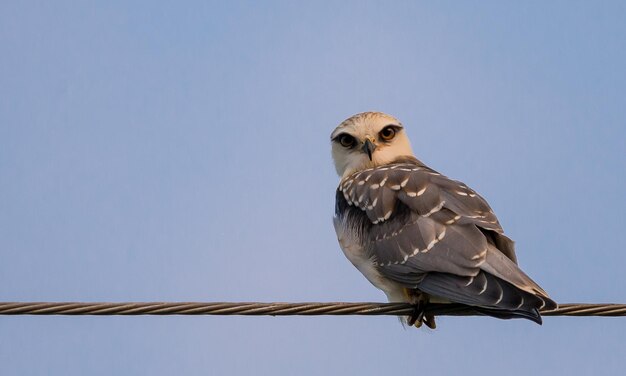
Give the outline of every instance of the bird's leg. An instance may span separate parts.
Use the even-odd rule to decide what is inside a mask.
[[[434,315],[425,313],[425,309],[429,300],[429,295],[416,289],[405,289],[405,294],[408,300],[408,302],[414,306],[414,311],[407,319],[408,325],[417,327],[418,328],[424,324],[431,329],[435,329],[436,325]]]
[[[414,309],[410,316],[408,317],[407,322],[409,326],[415,326],[419,328],[422,325],[425,313],[424,311],[425,305],[423,301],[417,301],[414,305]]]

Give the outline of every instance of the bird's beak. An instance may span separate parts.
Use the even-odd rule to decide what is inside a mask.
[[[376,148],[376,144],[375,144],[368,138],[363,144],[361,150],[368,155],[368,156],[371,162],[372,159],[372,154]]]

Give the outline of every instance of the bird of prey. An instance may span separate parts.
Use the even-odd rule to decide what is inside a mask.
[[[478,313],[504,319],[525,318],[541,324],[540,308],[553,309],[558,306],[543,290],[518,267],[513,241],[505,235],[493,211],[484,199],[465,184],[442,175],[416,159],[402,124],[395,117],[379,112],[365,112],[353,116],[342,122],[331,134],[332,154],[336,170],[341,179],[337,189],[334,224],[339,243],[346,257],[372,284],[384,292],[390,302],[406,302],[416,306],[414,314],[404,319],[409,325],[435,327],[434,316],[424,313],[424,307],[429,303],[459,303]]]

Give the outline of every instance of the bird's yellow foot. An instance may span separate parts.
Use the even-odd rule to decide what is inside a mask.
[[[409,303],[414,306],[414,311],[407,319],[408,325],[420,328],[424,324],[431,329],[435,329],[436,325],[434,315],[425,312],[425,309],[428,303],[429,299],[428,295],[416,289],[405,289],[405,294]]]

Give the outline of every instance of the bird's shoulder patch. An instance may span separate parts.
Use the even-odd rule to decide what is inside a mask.
[[[342,180],[338,188],[349,205],[354,206],[365,212],[372,223],[375,224],[388,220],[394,212],[395,207],[398,199],[398,195],[407,185],[411,179],[409,172],[416,172],[423,167],[407,164],[394,164],[363,170],[349,176]]]
[[[433,216],[433,219],[445,224],[462,223],[472,223],[484,229],[502,233],[502,230],[494,213],[484,199],[473,190],[461,182],[450,179],[420,163],[400,162],[368,169],[357,172],[343,179],[340,183],[338,190],[343,196],[347,204],[358,208],[364,212],[373,224],[378,224],[389,220],[397,210],[399,206],[405,206],[418,215],[425,217]]]

